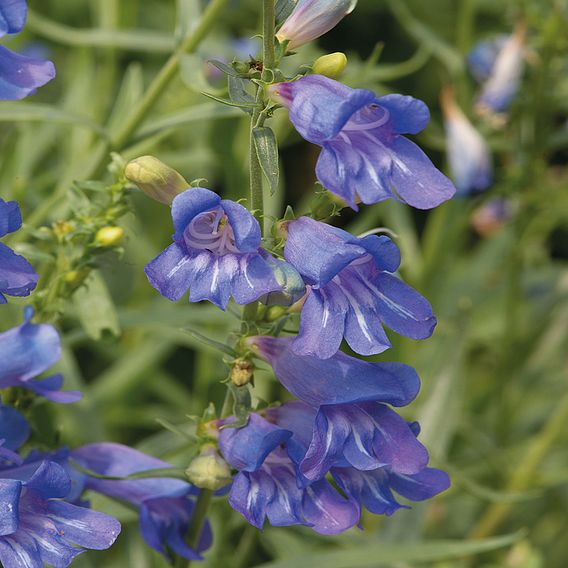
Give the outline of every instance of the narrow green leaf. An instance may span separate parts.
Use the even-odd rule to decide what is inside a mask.
[[[506,547],[523,538],[525,531],[520,531],[513,534],[481,540],[461,541],[444,540],[416,543],[406,543],[397,545],[385,544],[361,545],[352,548],[320,553],[303,555],[299,558],[295,556],[282,560],[262,564],[257,568],[296,568],[300,565],[312,568],[366,568],[370,566],[389,565],[400,562],[410,562],[419,563],[448,560],[482,553]]]
[[[190,328],[184,328],[183,331],[190,335],[205,345],[206,345],[222,352],[230,356],[235,357],[236,355],[235,351],[230,347],[224,344],[214,340]]]
[[[177,0],[177,8],[176,29],[175,36],[177,41],[180,42],[190,33],[197,24],[201,16],[201,8],[199,0]]]
[[[88,128],[103,137],[108,137],[105,128],[86,117],[69,112],[47,104],[23,102],[3,102],[0,103],[0,122],[35,122],[58,123]]]
[[[94,340],[99,340],[105,331],[107,331],[116,336],[120,334],[120,327],[114,304],[104,280],[98,271],[94,270],[87,279],[85,285],[78,289],[74,294],[73,299],[77,315],[86,333]]]
[[[257,127],[253,129],[253,138],[258,158],[263,172],[269,184],[270,190],[270,194],[274,195],[278,187],[279,177],[279,163],[278,146],[275,134],[269,127]]]
[[[222,104],[233,107],[245,109],[249,112],[254,108],[261,106],[255,102],[249,103],[237,103],[232,100],[225,99],[206,92],[202,92],[203,95]]]
[[[248,422],[249,416],[252,406],[252,401],[250,387],[247,385],[240,387],[230,383],[229,388],[233,396],[233,413],[236,418],[236,421],[224,427],[231,428],[239,428],[245,426]]]
[[[237,72],[233,67],[219,60],[212,59],[207,62],[212,65],[227,75],[234,77],[242,77],[242,75]]]
[[[247,90],[251,82],[242,78],[228,75],[228,90],[230,99],[235,105],[248,107],[250,109],[258,106],[253,96]],[[247,110],[246,112],[251,112],[251,110]]]

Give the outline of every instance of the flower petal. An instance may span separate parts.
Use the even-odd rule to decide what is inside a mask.
[[[10,296],[28,296],[31,292],[36,287],[39,277],[35,272],[31,264],[23,257],[15,253],[8,247],[0,242],[0,292]]]
[[[410,96],[405,96],[397,94],[390,94],[376,99],[376,103],[388,111],[390,115],[389,122],[395,133],[400,134],[416,134],[422,131],[427,125],[430,119],[430,113],[428,108],[424,102]]]
[[[8,234],[16,231],[21,227],[22,223],[21,213],[17,202],[13,201],[7,202],[0,198],[0,238]]]
[[[205,188],[198,187],[188,189],[175,197],[172,203],[172,217],[175,230],[174,240],[179,242],[183,238],[183,234],[189,223],[199,214],[215,208],[220,204],[221,198],[214,192]]]
[[[245,207],[238,203],[228,200],[222,200],[220,203],[227,216],[235,238],[235,243],[240,252],[256,252],[261,244],[261,232],[259,223]]]
[[[12,0],[8,2],[3,2],[0,6],[0,37],[1,37],[7,34],[12,34],[20,32],[24,26],[27,14],[27,5],[26,0]]]
[[[44,85],[55,77],[55,70],[53,64],[49,61],[35,59],[19,54],[13,52],[3,46],[0,46],[0,100],[18,100],[34,93],[37,88]]]

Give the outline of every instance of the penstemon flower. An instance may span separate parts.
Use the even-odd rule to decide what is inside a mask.
[[[490,150],[484,138],[475,128],[456,103],[449,89],[442,93],[441,101],[445,120],[446,142],[449,165],[457,187],[458,194],[465,195],[486,190],[492,182],[492,159]]]
[[[12,100],[21,99],[34,93],[38,87],[42,86],[54,78],[55,72],[53,64],[49,61],[32,58],[13,52],[4,46],[0,46],[0,100]],[[0,38],[8,34],[17,34],[23,29],[27,13],[27,5],[26,0],[11,0],[7,2],[3,0],[0,4]]]
[[[139,509],[139,525],[141,534],[147,544],[168,558],[171,551],[189,560],[202,560],[201,553],[211,547],[212,537],[210,526],[206,523],[195,551],[186,544],[185,539],[194,509],[194,497],[199,490],[183,480],[162,477],[127,480],[110,480],[80,474],[85,488],[131,504]],[[90,471],[102,476],[123,477],[140,472],[171,467],[168,463],[123,445],[111,443],[94,443],[72,450],[69,455],[75,461]]]
[[[364,355],[378,354],[391,346],[381,323],[401,334],[414,339],[424,339],[431,335],[436,323],[430,304],[412,288],[393,275],[400,263],[400,254],[398,248],[388,237],[371,235],[363,238],[355,237],[345,231],[305,217],[287,223],[288,236],[284,251],[285,259],[295,267],[305,280],[309,290],[302,309],[299,335],[293,349],[299,354],[328,358],[338,351],[343,336],[354,351]]]
[[[485,64],[485,68],[490,70],[477,101],[477,108],[482,113],[505,113],[519,90],[524,66],[526,30],[524,24],[519,24],[513,33],[504,40],[497,38],[496,47],[493,53],[494,57],[491,65]],[[484,59],[480,56],[480,51],[475,50],[470,58],[475,69],[479,70],[479,62]]]
[[[8,247],[0,242],[0,305],[7,302],[5,295],[14,296],[28,296],[36,286],[39,278],[30,263],[21,256],[16,254]],[[18,205],[15,201],[6,202],[0,198],[0,238],[16,231],[22,226],[22,220],[20,210]]]
[[[277,33],[277,37],[281,42],[288,41],[288,49],[294,49],[323,35],[332,29],[347,15],[352,12],[358,0],[297,0],[296,7]]]
[[[55,402],[64,403],[75,402],[81,398],[81,393],[77,391],[60,391],[64,378],[59,374],[37,380],[35,378],[57,362],[61,355],[61,347],[59,335],[53,326],[45,324],[35,325],[30,322],[34,311],[28,307],[25,311],[25,319],[23,324],[0,334],[0,388],[18,387],[30,390],[37,394]]]
[[[423,102],[408,96],[396,95],[376,96],[371,90],[353,89],[321,75],[311,75],[292,82],[274,84],[271,90],[276,99],[289,108],[290,119],[299,133],[307,140],[323,147],[315,170],[317,177],[324,187],[345,200],[353,209],[357,210],[357,199],[368,205],[392,198],[421,209],[430,209],[451,198],[455,192],[454,185],[432,163],[419,147],[402,135],[416,134],[425,128],[429,120],[429,111]]]
[[[146,266],[145,271],[150,282],[163,296],[173,301],[179,300],[189,288],[192,303],[207,299],[224,310],[231,295],[238,304],[248,304],[263,295],[280,289],[270,266],[260,253],[261,235],[259,224],[247,209],[235,202],[221,199],[216,193],[204,188],[192,188],[176,196],[172,204],[172,215],[175,232],[173,236],[174,243]]]
[[[239,429],[225,428],[219,432],[219,446],[224,458],[239,471],[234,479],[229,495],[229,503],[253,525],[261,529],[266,519],[275,526],[305,525],[322,534],[339,534],[356,524],[360,514],[359,508],[355,502],[340,495],[327,480],[322,480],[303,488],[299,482],[296,465],[280,445],[293,435],[291,431],[279,428],[253,413],[247,426]],[[262,442],[256,444],[251,441]]]
[[[120,523],[110,516],[64,501],[73,492],[71,479],[63,467],[53,461],[44,459],[33,462],[24,462],[16,452],[27,439],[29,428],[24,418],[12,407],[0,406],[0,435],[3,439],[0,450],[0,563],[7,568],[41,568],[46,565],[64,568],[68,566],[76,556],[86,549],[102,550],[111,547],[120,532]]]

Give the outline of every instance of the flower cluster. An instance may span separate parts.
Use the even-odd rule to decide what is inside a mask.
[[[274,526],[305,525],[322,534],[337,534],[359,524],[362,509],[388,516],[403,506],[394,493],[413,501],[425,500],[450,487],[447,473],[428,466],[428,452],[418,439],[419,424],[406,422],[393,408],[407,405],[417,396],[421,382],[413,368],[401,363],[368,362],[340,351],[343,339],[353,352],[362,356],[377,355],[392,347],[385,328],[413,339],[426,339],[432,334],[437,322],[429,302],[396,275],[401,261],[399,249],[391,238],[372,234],[361,238],[309,216],[289,217],[277,224],[278,245],[262,239],[259,223],[243,206],[200,187],[180,189],[178,182],[155,183],[159,179],[181,179],[158,166],[155,179],[140,180],[133,167],[152,163],[146,157],[132,164],[132,178],[144,192],[172,205],[173,243],[145,267],[150,284],[171,301],[179,300],[189,288],[189,301],[208,300],[224,310],[232,297],[237,304],[262,303],[281,306],[287,321],[295,321],[294,313],[301,312],[297,334],[280,336],[281,326],[267,335],[246,336],[248,325],[236,346],[238,356],[230,377],[236,389],[246,389],[255,368],[250,360],[255,356],[269,363],[280,383],[296,400],[260,411],[248,408],[248,416],[223,417],[209,427],[221,455],[236,473],[229,490],[229,503],[255,527],[262,528],[266,519]],[[268,90],[278,105],[288,107],[290,120],[303,138],[323,148],[315,172],[320,183],[357,211],[359,203],[372,204],[391,198],[425,210],[453,197],[456,188],[406,135],[420,133],[430,120],[425,103],[402,94],[377,97],[372,91],[351,88],[322,75],[312,74],[290,81],[272,84]],[[351,2],[319,3],[301,1],[277,35],[290,48],[313,39],[337,23],[350,7]],[[225,472],[208,438],[196,476],[206,488],[202,473],[206,463],[219,470],[214,476],[222,485]],[[172,200],[163,196],[172,191]]]

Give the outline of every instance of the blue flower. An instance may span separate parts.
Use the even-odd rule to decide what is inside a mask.
[[[322,534],[338,534],[355,525],[360,517],[359,507],[353,500],[343,498],[326,479],[303,487],[299,481],[297,467],[281,445],[292,435],[290,431],[278,428],[257,415],[252,413],[248,425],[240,429],[226,428],[219,432],[219,447],[225,459],[238,470],[229,494],[229,503],[255,527],[262,529],[267,518],[273,526],[305,525]],[[263,442],[256,444],[250,442],[254,440]]]
[[[298,0],[292,13],[286,20],[278,32],[277,37],[280,42],[289,41],[288,48],[294,49],[317,38],[331,30],[348,14],[355,8],[357,0]]]
[[[459,195],[463,196],[486,190],[492,184],[492,159],[490,150],[484,138],[476,129],[458,106],[450,90],[446,90],[442,95],[441,101],[445,119],[446,143],[449,164]]]
[[[194,508],[193,496],[198,492],[193,486],[182,480],[161,477],[130,480],[110,480],[87,476],[84,482],[85,488],[130,503],[139,508],[139,523],[142,536],[147,544],[168,558],[171,551],[189,560],[197,560],[202,559],[201,553],[210,547],[212,540],[210,525],[206,523],[196,550],[189,547],[185,541]],[[171,467],[168,463],[123,445],[111,443],[100,443],[87,445],[71,451],[71,457],[85,468],[99,475],[115,477],[125,477],[138,472]]]
[[[10,248],[0,242],[0,304],[7,303],[4,294],[11,296],[28,296],[36,286],[39,277],[35,272],[33,268],[27,260],[13,252]],[[7,202],[0,198],[0,238],[18,230],[22,224],[22,220],[19,207],[15,201]]]
[[[38,325],[30,323],[34,311],[29,307],[25,312],[25,319],[23,324],[0,334],[0,388],[17,387],[28,389],[50,400],[61,403],[70,403],[81,399],[81,393],[77,391],[60,391],[64,378],[59,374],[36,380],[32,380],[60,360],[61,348],[59,335],[53,326],[44,324]]]
[[[280,289],[270,266],[260,253],[261,234],[258,222],[241,204],[228,200],[223,200],[215,193],[205,188],[192,188],[176,196],[172,204],[172,214],[175,231],[173,237],[174,243],[146,266],[145,271],[150,283],[164,296],[173,302],[179,299],[190,288],[190,302],[208,300],[224,310],[232,294],[237,304],[247,304],[270,292]]]
[[[429,120],[429,111],[423,102],[408,96],[392,95],[377,97],[372,91],[352,88],[320,75],[311,75],[293,82],[276,84],[271,89],[277,99],[289,109],[290,119],[303,138],[323,148],[316,167],[316,176],[323,186],[343,199],[355,210],[357,198],[368,205],[392,198],[421,209],[433,208],[454,195],[455,189],[449,179],[439,172],[420,148],[402,135],[418,133],[425,128]]]
[[[381,323],[398,333],[413,339],[424,339],[431,335],[436,324],[430,304],[412,288],[392,274],[399,266],[400,254],[395,244],[387,237],[374,235],[363,238],[355,237],[345,231],[305,217],[287,223],[288,236],[284,252],[285,259],[292,264],[304,278],[309,290],[301,314],[300,331],[293,348],[298,354],[329,358],[338,351],[343,336],[354,351],[363,355],[377,354],[389,348],[390,344]]]
[[[470,59],[477,73],[481,78],[488,69],[489,73],[476,103],[477,109],[482,113],[505,113],[516,95],[520,87],[524,65],[525,40],[526,30],[524,24],[519,24],[513,33],[504,42],[500,37],[496,40],[491,54],[494,58],[491,66],[489,62],[489,47],[475,47]],[[479,73],[480,68],[485,70]],[[483,55],[485,49],[486,55]]]
[[[334,479],[345,494],[358,502],[372,513],[379,514],[392,515],[397,509],[409,507],[400,504],[393,495],[393,491],[412,501],[423,501],[431,498],[449,488],[450,482],[448,474],[441,470],[428,467],[413,475],[405,475],[394,473],[387,468],[383,467],[370,471],[360,471],[354,468],[333,468],[331,472]]]
[[[248,345],[271,365],[277,378],[287,390],[306,403],[314,407],[357,402],[379,401],[399,407],[409,404],[417,395],[420,387],[419,377],[413,368],[401,363],[381,362],[375,363],[363,361],[338,352],[328,359],[322,359],[310,355],[304,356],[296,354],[292,347],[295,341],[294,337],[282,337],[258,336],[247,338]]]
[[[44,85],[55,77],[55,71],[53,64],[49,61],[29,57],[15,53],[5,47],[0,46],[0,100],[14,100],[21,99],[34,93],[37,88]],[[0,6],[0,38],[8,34],[19,33],[24,27],[27,11],[27,5],[25,0],[13,0],[9,2],[3,2]]]
[[[445,490],[451,485],[447,473],[434,468],[424,467],[412,475],[399,472],[400,461],[394,470],[389,463],[373,468],[368,468],[368,463],[363,462],[364,469],[353,465],[346,459],[330,467],[329,472],[338,485],[349,499],[366,508],[373,513],[390,515],[402,506],[395,499],[392,490],[412,501],[422,501],[428,499]],[[315,410],[301,402],[295,401],[266,411],[267,419],[284,429],[292,431],[293,435],[287,443],[287,451],[294,463],[300,465],[298,477],[302,486],[311,483],[301,472],[305,456],[313,446],[313,438],[323,433],[317,431],[317,415]],[[408,445],[411,436],[417,436],[420,431],[416,423],[406,425],[403,445]],[[361,455],[361,450],[364,446],[365,432],[363,431],[359,439],[357,453]],[[387,437],[397,431],[389,426],[383,434]],[[397,447],[397,438],[389,441],[393,448]],[[409,448],[400,447],[400,455]],[[381,426],[386,425],[387,421],[381,420]],[[343,423],[342,428],[349,427]],[[350,458],[355,454],[349,452]],[[330,438],[330,444],[335,443]]]
[[[467,56],[467,62],[471,73],[478,83],[483,83],[489,78],[494,67],[495,62],[499,54],[502,50],[509,38],[505,33],[498,36],[480,41],[472,49]]]
[[[120,531],[120,523],[113,517],[66,502],[72,492],[72,480],[62,466],[48,459],[23,460],[16,452],[29,436],[29,426],[21,414],[10,406],[0,406],[0,563],[7,568],[43,568],[44,564],[62,568],[68,566],[75,556],[87,549],[101,550],[112,546]]]

